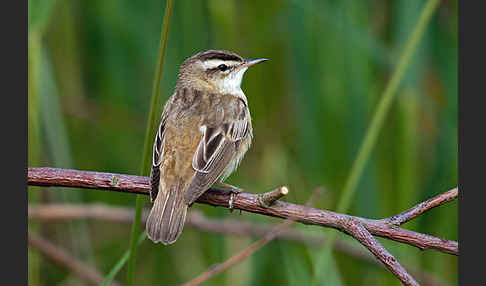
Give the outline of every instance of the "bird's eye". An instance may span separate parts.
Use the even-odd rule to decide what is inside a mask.
[[[219,70],[224,72],[225,71],[228,69],[228,66],[224,64],[220,64],[218,67]]]

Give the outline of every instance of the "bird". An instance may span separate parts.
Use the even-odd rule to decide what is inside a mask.
[[[173,94],[166,102],[163,109],[160,123],[154,140],[152,162],[150,174],[150,199],[153,204],[146,222],[147,236],[154,242],[166,245],[174,243],[182,233],[188,208],[213,184],[229,188],[233,195],[242,189],[224,183],[225,179],[235,170],[250,147],[253,135],[251,119],[247,98],[241,87],[243,75],[249,67],[267,60],[266,58],[246,59],[236,53],[225,50],[205,50],[188,58],[180,65],[177,82]],[[232,210],[232,195],[228,207]]]

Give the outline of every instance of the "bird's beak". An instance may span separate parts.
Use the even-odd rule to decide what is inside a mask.
[[[247,59],[243,64],[238,67],[238,69],[242,68],[246,68],[251,66],[268,60],[269,59],[263,58],[259,58],[257,59]]]

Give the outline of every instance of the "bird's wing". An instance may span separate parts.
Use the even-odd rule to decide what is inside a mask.
[[[162,114],[162,119],[159,128],[155,137],[153,148],[152,166],[150,174],[150,180],[151,184],[150,197],[151,202],[154,202],[157,196],[159,187],[160,179],[160,167],[162,160],[162,156],[164,151],[165,139],[165,128],[167,120],[168,114],[168,109],[166,105]]]
[[[239,118],[222,124],[217,127],[212,127],[202,126],[203,135],[193,157],[192,166],[196,172],[192,178],[191,182],[184,196],[184,203],[191,204],[215,182],[221,175],[225,169],[237,153],[241,140],[247,136],[249,131],[249,122],[245,111],[243,116],[238,116]]]

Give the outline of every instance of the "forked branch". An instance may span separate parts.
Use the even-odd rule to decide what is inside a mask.
[[[236,264],[240,263],[253,254],[265,245],[274,239],[290,227],[290,225],[295,221],[287,219],[270,230],[261,238],[244,249],[240,251],[222,263],[208,269],[196,277],[185,283],[181,286],[197,286],[224,271],[228,269]],[[288,193],[288,188],[282,188],[272,191],[261,197],[265,198],[269,198],[272,203],[276,201],[276,199]],[[316,189],[316,190],[306,204],[306,206],[310,206],[318,195],[321,193],[321,189]],[[265,201],[264,207],[269,207],[270,203]]]
[[[404,267],[400,265],[398,261],[374,238],[358,220],[352,218],[348,220],[343,222],[344,229],[364,246],[380,261],[405,285],[415,286],[419,285],[411,275],[406,271]]]
[[[277,200],[289,192],[284,187],[262,195],[257,195],[246,193],[240,193],[232,201],[233,208],[265,215],[289,219],[284,225],[291,221],[323,226],[337,229],[352,236],[359,241],[366,247],[398,278],[406,285],[419,285],[389,252],[380,245],[373,236],[374,235],[415,246],[423,250],[428,249],[434,249],[446,253],[458,255],[459,251],[457,242],[407,230],[398,226],[415,218],[430,209],[457,198],[458,194],[457,188],[444,193],[417,205],[404,212],[392,217],[380,220],[369,219],[347,215],[279,201]],[[95,172],[46,168],[28,168],[28,184],[39,186],[59,186],[109,190],[132,193],[149,194],[149,178],[136,176]],[[200,197],[197,202],[211,205],[228,207],[231,197],[230,191],[211,188]],[[234,264],[232,260],[239,261],[248,256],[249,251],[243,251],[241,255],[238,254],[226,261],[230,266]],[[262,246],[257,244],[250,246],[258,248]],[[270,233],[277,235],[280,231]],[[198,278],[194,281],[198,285]],[[222,264],[222,270],[226,269]]]
[[[78,220],[99,220],[107,222],[122,223],[132,223],[134,215],[133,208],[125,207],[118,207],[99,204],[29,204],[28,211],[28,215],[29,221],[36,221],[44,223]],[[200,231],[240,236],[252,236],[263,237],[276,226],[272,224],[257,224],[239,219],[213,219],[205,216],[197,210],[193,210],[187,214],[186,222],[186,226],[195,228]],[[381,262],[374,257],[372,253],[357,245],[353,241],[345,239],[340,239],[334,242],[334,249],[367,262],[377,265],[382,266]],[[325,236],[301,230],[290,229],[282,232],[278,235],[277,239],[302,243],[313,246],[320,246],[327,241]],[[434,274],[424,271],[414,265],[404,264],[405,269],[424,285],[428,285],[432,286],[439,285],[448,285],[444,280]],[[145,222],[150,209],[145,209],[142,214],[142,222]]]
[[[247,193],[241,193],[234,199],[233,208],[245,211],[270,216],[293,220],[305,224],[334,228],[345,232],[342,222],[353,218],[359,221],[370,234],[414,246],[422,250],[432,249],[454,255],[459,255],[458,242],[404,229],[397,226],[396,221],[403,223],[432,208],[456,198],[459,190],[455,188],[414,207],[398,216],[404,218],[396,219],[391,218],[379,220],[357,217],[280,201],[276,201],[270,207],[262,207],[259,202],[259,195]],[[97,172],[47,168],[28,168],[28,184],[38,186],[54,186],[73,187],[89,189],[98,189],[122,192],[135,193],[149,195],[149,177]],[[196,202],[210,205],[228,207],[231,192],[223,190],[211,188],[200,197]]]

